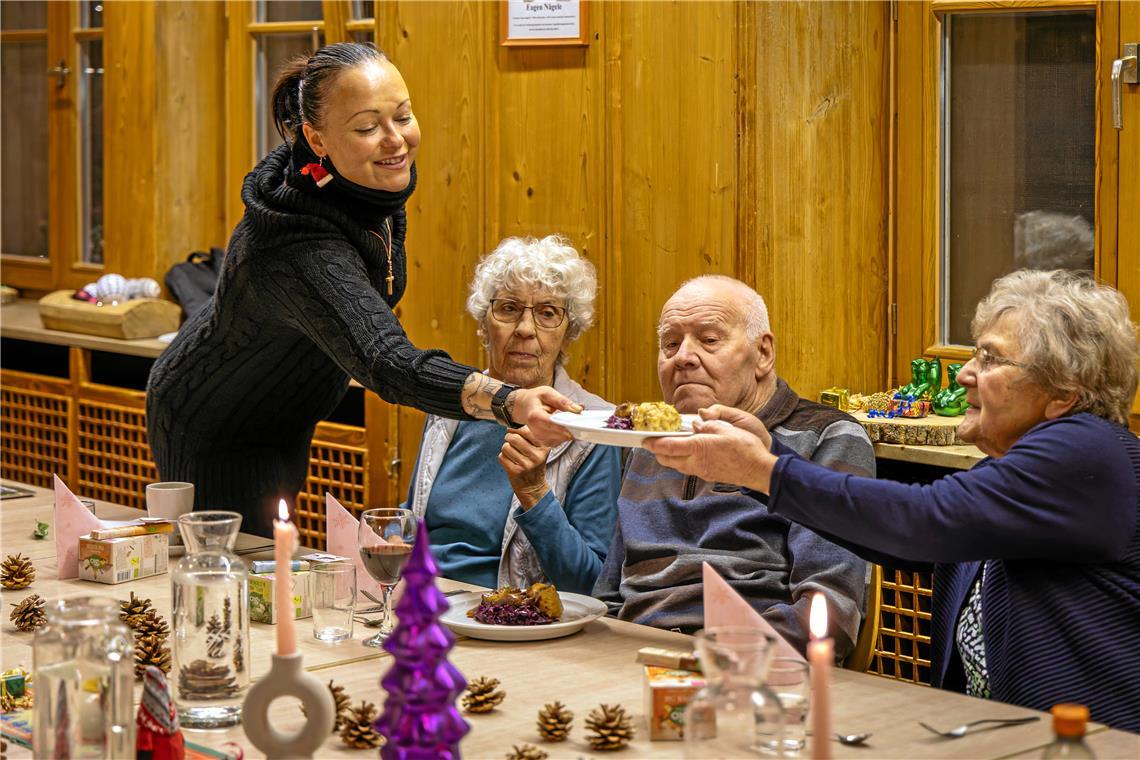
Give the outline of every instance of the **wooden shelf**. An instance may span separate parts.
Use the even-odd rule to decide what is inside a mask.
[[[0,337],[9,338],[152,358],[159,356],[169,345],[156,339],[124,340],[49,329],[44,327],[39,315],[37,301],[23,299],[0,307]]]

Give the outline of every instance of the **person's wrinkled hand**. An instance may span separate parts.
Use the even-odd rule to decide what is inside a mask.
[[[775,458],[757,435],[741,427],[735,427],[724,419],[695,421],[693,436],[670,436],[646,440],[642,445],[654,454],[660,464],[688,475],[693,475],[710,482],[725,482],[767,493]]]
[[[527,427],[511,430],[507,432],[498,460],[506,473],[512,489],[518,498],[524,510],[528,510],[540,501],[550,489],[545,477],[546,463],[550,448],[542,445]]]
[[[520,389],[513,391],[509,398],[511,417],[516,423],[524,425],[530,429],[530,438],[540,445],[552,447],[572,437],[567,429],[551,420],[552,413],[558,411],[580,412],[583,407],[547,385],[534,388]]]
[[[695,431],[700,432],[702,422],[717,420],[721,420],[730,424],[734,427],[748,431],[760,439],[765,449],[770,450],[772,441],[770,433],[756,415],[734,407],[716,404],[708,408],[698,409],[700,420],[694,426]]]

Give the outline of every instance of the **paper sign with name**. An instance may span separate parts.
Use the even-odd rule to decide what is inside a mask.
[[[503,44],[586,44],[583,11],[584,3],[579,0],[507,0],[502,10],[504,16],[502,24]]]

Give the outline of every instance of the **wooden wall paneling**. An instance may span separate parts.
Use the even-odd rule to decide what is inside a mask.
[[[610,297],[613,282],[607,278],[604,236],[604,206],[603,131],[605,122],[602,26],[606,9],[598,3],[589,17],[591,44],[583,47],[505,47],[497,44],[494,23],[485,31],[492,63],[485,69],[487,142],[484,177],[487,207],[485,250],[492,250],[503,237],[514,236],[540,237],[559,232],[596,265],[601,283],[599,300]],[[590,330],[570,350],[570,374],[596,393],[603,390],[598,332]]]
[[[886,358],[888,267],[887,262],[888,74],[889,5],[880,3],[838,3],[758,4],[759,90],[755,165],[758,173],[758,199],[761,229],[757,282],[768,304],[777,346],[777,370],[799,393],[810,398],[831,385],[878,391]]]
[[[156,4],[157,76],[157,106],[153,127],[156,131],[157,153],[155,216],[157,224],[155,246],[149,262],[140,262],[135,276],[150,275],[159,280],[173,264],[184,261],[190,251],[225,245],[229,233],[225,226],[225,131],[226,127],[224,61],[225,20],[223,3],[182,0]]]
[[[658,399],[661,393],[656,374],[656,326],[661,306],[683,280],[705,273],[734,274],[736,258],[737,100],[734,88],[734,3],[625,3],[606,5],[608,116],[605,139],[610,145],[613,164],[606,202],[613,205],[611,256],[606,283],[613,306],[606,310],[607,354],[623,358],[608,367],[607,390],[614,399]]]
[[[155,125],[158,102],[158,55],[155,32],[157,4],[145,2],[107,3],[104,7],[104,48],[106,73],[104,77],[104,230],[106,270],[130,277],[153,276],[153,252],[157,249],[156,198],[158,167],[158,137]]]
[[[226,0],[225,119],[227,136],[225,140],[224,225],[227,237],[245,212],[241,198],[241,186],[243,179],[258,159],[255,147],[253,101],[253,66],[255,47],[253,38],[247,29],[253,18],[253,3],[246,0]]]
[[[898,33],[896,100],[898,105],[896,242],[898,275],[895,293],[897,305],[896,351],[891,361],[895,383],[910,379],[910,360],[922,354],[936,342],[936,318],[939,307],[938,184],[940,174],[938,139],[938,98],[939,24],[927,0],[916,3],[897,3]]]

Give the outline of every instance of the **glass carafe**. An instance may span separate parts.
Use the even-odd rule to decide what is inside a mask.
[[[134,756],[133,671],[133,645],[131,632],[119,619],[119,605],[115,600],[101,597],[80,597],[52,602],[46,605],[46,624],[35,633],[33,660],[35,690],[33,752],[36,758],[114,758]]]
[[[181,725],[190,728],[217,728],[240,723],[242,702],[250,681],[249,648],[248,575],[247,567],[232,551],[240,528],[241,516],[236,512],[202,511],[181,515],[178,524],[188,553],[174,566],[171,576],[173,629],[171,683]]]
[[[696,649],[707,684],[689,701],[684,714],[685,757],[712,760],[716,758],[736,758],[778,753],[783,733],[783,710],[776,695],[764,684],[772,649],[772,639],[761,631],[746,627],[725,626],[707,629],[696,633]]]

